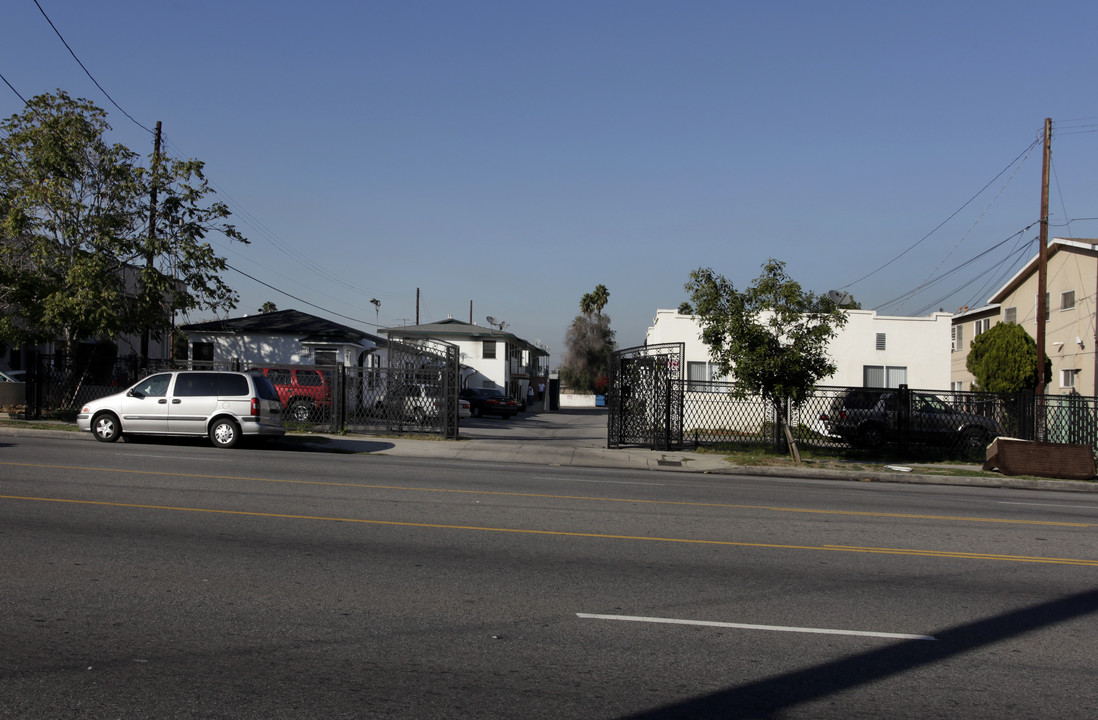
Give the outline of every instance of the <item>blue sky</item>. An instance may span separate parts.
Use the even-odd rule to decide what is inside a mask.
[[[770,256],[786,262],[789,274],[815,293],[845,287],[866,307],[899,316],[980,304],[1036,250],[1036,226],[1040,208],[1041,148],[1038,141],[1045,116],[1054,120],[1051,236],[1098,237],[1098,59],[1093,50],[1098,14],[1095,2],[553,2],[299,2],[38,0],[75,53],[117,104],[146,128],[162,120],[169,153],[201,159],[251,246],[210,239],[234,267],[323,311],[231,271],[227,278],[243,300],[234,315],[253,312],[266,300],[372,330],[376,297],[382,326],[414,321],[419,288],[421,322],[446,318],[503,318],[520,337],[547,343],[557,359],[581,296],[603,282],[610,290],[609,314],[622,346],[639,345],[657,309],[680,305],[690,270],[710,266],[744,288]],[[4,9],[0,73],[25,98],[60,88],[109,110],[114,140],[148,154],[152,138],[109,102],[62,45],[33,0],[9,0]],[[22,101],[0,85],[0,116],[21,112]]]

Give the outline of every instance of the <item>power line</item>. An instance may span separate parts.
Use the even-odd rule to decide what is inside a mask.
[[[305,300],[301,298],[286,292],[259,279],[227,263],[226,267],[272,290],[311,307],[341,318],[365,325],[368,325],[376,328],[380,327],[377,323],[373,323],[337,313]]]
[[[85,66],[69,45],[65,39],[41,6],[37,0],[33,0],[47,22],[72,56],[96,86],[113,105],[136,125],[150,134],[154,132],[143,125],[135,119],[119,105],[101,85]]]
[[[974,195],[953,213],[932,230],[902,252],[878,268],[850,283],[843,285],[840,289],[849,288],[874,275],[892,264],[914,249],[949,222],[985,191],[1014,165],[1025,158],[1037,145],[1041,143],[1041,139],[1035,139],[1032,143]]]

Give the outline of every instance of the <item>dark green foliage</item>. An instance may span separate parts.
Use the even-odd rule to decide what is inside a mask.
[[[1015,323],[999,323],[981,334],[972,341],[965,366],[975,378],[979,391],[1008,393],[1037,387],[1037,350],[1035,341],[1022,326]],[[1045,378],[1051,377],[1051,360],[1045,356]]]
[[[171,327],[171,310],[234,308],[236,294],[219,278],[226,264],[203,239],[210,231],[243,241],[242,235],[224,221],[230,214],[225,204],[206,201],[211,191],[202,175],[202,162],[160,158],[157,175],[138,165],[138,155],[124,146],[108,143],[106,113],[90,102],[61,93],[34,97],[22,112],[0,123],[0,338],[14,346],[45,341],[64,341],[72,349],[78,340],[115,338],[118,334],[149,329],[155,337]],[[149,238],[150,190],[154,183],[158,191],[158,224]]]
[[[702,337],[722,373],[735,377],[740,396],[756,392],[780,409],[788,399],[797,407],[819,380],[835,373],[835,367],[828,354],[828,344],[846,321],[846,314],[826,297],[807,292],[784,272],[784,263],[773,259],[763,265],[763,272],[746,291],[740,292],[724,277],[707,268],[693,271],[685,289],[691,294],[691,304],[702,327]]]
[[[566,348],[560,371],[560,377],[563,384],[575,391],[583,393],[604,393],[608,384],[608,375],[615,346],[614,331],[610,329],[610,317],[601,313],[609,298],[609,290],[600,283],[592,293],[585,293],[580,302],[581,315],[575,318],[565,337]]]

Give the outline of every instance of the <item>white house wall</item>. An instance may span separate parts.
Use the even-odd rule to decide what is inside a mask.
[[[848,321],[829,345],[829,353],[837,368],[835,375],[820,381],[820,385],[847,386],[863,386],[865,366],[906,368],[907,384],[912,388],[947,389],[950,385],[951,314],[936,313],[923,317],[878,316],[875,311],[851,310],[847,312]],[[700,337],[701,327],[693,316],[682,315],[674,310],[658,310],[653,325],[647,329],[646,344],[684,343],[684,363],[712,361],[709,350]],[[885,350],[877,350],[877,336],[884,333]]]
[[[314,364],[315,346],[303,346],[299,338],[289,336],[256,334],[242,335],[229,335],[222,333],[208,333],[194,332],[189,335],[189,342],[194,343],[212,343],[214,347],[214,362],[227,362],[238,357],[246,363]],[[333,344],[325,347],[334,347],[337,351],[337,362],[341,364],[353,365],[357,364],[357,356],[361,348]]]

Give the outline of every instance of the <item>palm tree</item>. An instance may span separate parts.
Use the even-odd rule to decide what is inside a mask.
[[[589,316],[597,309],[595,297],[592,293],[585,293],[581,299],[580,304],[580,310],[584,315]]]
[[[609,296],[609,292],[605,285],[599,283],[591,295],[593,301],[596,314],[600,315],[603,308],[608,304]]]

